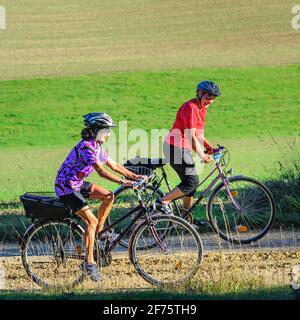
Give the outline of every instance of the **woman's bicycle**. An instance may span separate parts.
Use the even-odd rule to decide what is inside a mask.
[[[111,253],[129,231],[129,257],[135,269],[142,278],[154,286],[163,287],[176,286],[186,283],[196,274],[202,261],[203,253],[203,246],[199,235],[195,228],[185,220],[177,216],[165,215],[146,206],[142,196],[142,189],[148,179],[143,179],[132,186],[135,190],[138,202],[137,206],[99,233],[95,243],[94,256],[99,268],[108,266],[113,262]],[[86,234],[80,223],[80,218],[72,214],[71,208],[67,207],[57,198],[49,196],[26,193],[20,197],[28,217],[34,220],[23,236],[21,244],[21,255],[24,268],[31,279],[38,285],[49,288],[70,288],[82,282],[86,276],[80,268],[80,264],[85,260],[86,256],[84,239]],[[114,235],[112,229],[125,221],[129,222],[118,235]]]
[[[170,208],[174,215],[182,217],[192,223],[196,214],[206,216],[206,220],[201,221],[200,225],[209,225],[221,238],[234,244],[246,244],[254,242],[260,239],[269,231],[273,224],[275,217],[275,206],[273,197],[269,189],[263,184],[256,179],[240,175],[232,176],[234,170],[230,169],[225,171],[229,163],[230,157],[229,151],[224,146],[219,146],[214,152],[213,156],[214,162],[214,168],[202,181],[199,185],[198,188],[202,185],[215,174],[217,174],[203,191],[201,191],[191,208],[187,211],[181,209],[177,201],[173,201]],[[162,159],[149,159],[141,158],[127,161],[126,165],[128,169],[136,173],[143,174],[151,174],[160,167],[162,175],[153,179],[142,188],[144,201],[149,204],[165,194],[161,189],[163,181],[170,192],[171,189],[164,166],[167,163]],[[115,191],[115,201],[108,220],[109,223],[113,223],[124,211],[137,205],[137,199],[135,191],[123,185]],[[125,236],[120,243],[125,247],[129,246]],[[119,233],[124,229],[121,223],[114,232]],[[208,197],[205,207],[200,205],[200,201]]]

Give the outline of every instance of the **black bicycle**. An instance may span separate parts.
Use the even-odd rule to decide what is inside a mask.
[[[180,217],[165,215],[146,206],[142,194],[142,189],[148,179],[144,179],[131,186],[135,189],[138,201],[138,205],[103,230],[98,236],[95,242],[94,256],[99,268],[109,266],[112,261],[111,252],[130,230],[129,245],[129,256],[134,267],[141,277],[151,284],[160,287],[178,286],[187,282],[196,274],[202,261],[203,253],[202,243],[199,234],[192,225]],[[21,255],[24,268],[31,279],[38,285],[49,288],[70,288],[82,282],[86,276],[79,266],[86,257],[84,240],[85,232],[80,224],[81,220],[78,216],[72,215],[72,211],[56,198],[51,196],[26,193],[20,197],[28,217],[34,220],[23,236],[21,244]],[[117,236],[111,231],[125,220],[129,222]]]
[[[233,172],[232,168],[225,172],[230,160],[230,155],[228,150],[224,146],[219,146],[214,152],[213,156],[214,162],[214,167],[208,175],[199,184],[198,188],[216,174],[211,183],[201,191],[191,208],[187,212],[179,207],[178,200],[171,203],[170,208],[174,215],[181,217],[193,223],[194,218],[201,218],[202,226],[209,225],[221,238],[234,244],[247,244],[259,240],[269,231],[273,224],[275,217],[275,206],[273,197],[269,189],[263,184],[255,179],[241,175],[233,176]],[[165,159],[154,159],[136,158],[126,162],[125,165],[130,170],[139,174],[153,174],[157,169],[161,169],[162,175],[154,178],[142,188],[143,193],[142,196],[146,203],[153,203],[158,198],[165,194],[161,189],[162,183],[165,182],[168,191],[172,189],[168,180],[164,166],[166,163]],[[110,215],[108,219],[108,223],[112,223],[122,216],[123,212],[137,205],[137,196],[135,190],[122,186],[115,191],[115,201]],[[125,236],[120,244],[128,248],[128,242]],[[117,234],[124,229],[121,223],[115,230]],[[209,198],[204,206],[199,205],[202,200],[207,197]],[[123,225],[127,225],[126,220]]]

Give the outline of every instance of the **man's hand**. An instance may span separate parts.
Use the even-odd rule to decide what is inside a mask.
[[[213,145],[210,144],[206,146],[206,150],[207,154],[213,154],[214,153],[214,149]]]
[[[201,157],[201,158],[205,163],[209,163],[213,161],[213,159],[210,155],[206,154],[203,154]]]

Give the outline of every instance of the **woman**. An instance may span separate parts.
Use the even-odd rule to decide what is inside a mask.
[[[136,181],[144,176],[136,175],[125,168],[110,158],[103,148],[103,143],[108,139],[110,128],[116,127],[112,120],[106,113],[98,112],[94,112],[84,116],[84,121],[85,127],[81,132],[82,139],[71,151],[62,165],[57,174],[55,184],[55,192],[63,202],[70,206],[74,213],[84,220],[86,224],[86,236],[85,241],[87,256],[80,268],[86,272],[93,281],[98,281],[103,280],[94,260],[93,252],[95,236],[103,229],[105,221],[111,209],[114,199],[114,194],[106,189],[93,183],[84,181],[95,169],[99,176],[111,181],[122,184],[133,184],[133,181],[124,180],[106,170],[103,165],[107,165],[110,169]],[[98,199],[102,200],[97,219],[86,202],[85,198]]]
[[[208,142],[204,137],[204,130],[205,118],[208,107],[215,101],[215,98],[221,95],[218,86],[212,81],[205,80],[198,84],[196,90],[196,98],[190,100],[183,104],[178,111],[172,128],[164,141],[164,153],[168,161],[179,177],[181,181],[179,185],[169,193],[157,201],[156,205],[161,208],[168,210],[167,206],[172,200],[183,197],[183,207],[187,210],[191,207],[192,199],[199,184],[199,180],[191,152],[195,151],[202,161],[209,163],[214,160],[209,154],[213,154],[213,145]],[[204,153],[203,148],[203,144],[205,148],[208,154]]]

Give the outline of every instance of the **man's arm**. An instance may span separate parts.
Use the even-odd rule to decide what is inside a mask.
[[[204,162],[208,163],[212,161],[213,159],[208,155],[204,153],[203,149],[204,139],[203,135],[197,137],[196,134],[196,128],[193,128],[185,130],[187,134],[189,141],[193,142],[192,143],[192,147],[193,149],[196,153]],[[203,144],[200,143],[203,142]]]
[[[208,153],[209,154],[213,154],[213,150],[214,148],[212,144],[205,138],[204,139],[204,135],[203,133],[199,135],[198,134],[197,138],[201,145],[204,146],[204,147]]]
[[[207,152],[209,153],[207,154],[213,154],[213,150],[214,148],[212,144],[205,138],[204,139],[204,147],[205,147]]]

